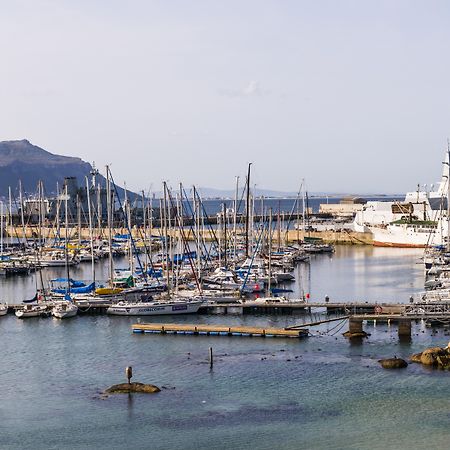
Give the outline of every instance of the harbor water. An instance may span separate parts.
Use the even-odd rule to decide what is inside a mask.
[[[382,369],[377,362],[381,357],[407,357],[429,345],[446,345],[450,338],[445,328],[432,333],[422,322],[414,323],[412,342],[399,342],[395,327],[382,324],[364,326],[371,335],[364,341],[350,342],[341,335],[347,325],[335,322],[311,329],[312,336],[305,339],[187,336],[132,334],[131,325],[137,318],[86,315],[63,321],[47,318],[21,320],[9,315],[0,319],[3,356],[0,383],[3,388],[0,410],[0,448],[11,449],[111,448],[158,449],[238,448],[243,449],[316,449],[447,448],[450,435],[450,401],[447,394],[448,372],[430,371],[420,365],[409,365],[407,369],[392,371]],[[312,301],[322,301],[326,294],[334,301],[408,301],[409,296],[420,292],[424,279],[421,250],[338,247],[335,254],[313,256],[310,265],[302,264],[297,269],[293,296],[309,293]],[[301,322],[302,316],[201,316],[153,317],[144,320],[274,326],[281,327]],[[153,383],[163,388],[159,394],[102,396],[102,391],[113,384],[125,381],[124,367],[133,365],[134,381]],[[0,279],[1,301],[16,303],[33,296],[36,284],[31,277]],[[89,278],[89,263],[73,269],[73,278]],[[214,348],[214,368],[209,370],[208,347]],[[63,268],[47,273],[48,279],[65,274]],[[98,268],[99,278],[107,273],[101,262]]]

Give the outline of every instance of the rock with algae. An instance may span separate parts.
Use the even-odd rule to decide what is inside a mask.
[[[128,383],[117,384],[112,386],[105,391],[105,394],[136,393],[144,393],[148,394],[160,392],[160,388],[156,386],[151,384],[147,384],[136,382]]]
[[[409,364],[404,360],[400,358],[394,357],[395,358],[382,359],[378,361],[384,369],[393,369],[406,368]]]

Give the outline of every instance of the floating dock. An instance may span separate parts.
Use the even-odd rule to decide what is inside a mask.
[[[257,337],[272,337],[295,338],[300,338],[307,337],[309,333],[307,329],[295,330],[291,330],[280,328],[265,328],[253,327],[214,325],[175,324],[162,324],[139,323],[131,325],[133,333],[145,333],[168,334],[219,336],[234,336]]]

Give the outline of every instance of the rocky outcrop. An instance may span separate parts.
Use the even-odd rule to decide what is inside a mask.
[[[446,369],[450,369],[450,347],[443,348],[439,347],[432,347],[427,349],[420,353],[414,354],[410,357],[411,362],[420,363],[427,366],[431,366]]]
[[[404,360],[400,358],[394,357],[395,358],[382,359],[378,361],[384,369],[397,369],[406,368],[409,364]]]
[[[156,386],[151,384],[147,384],[136,382],[131,383],[127,383],[117,384],[112,386],[105,391],[105,394],[136,393],[143,393],[150,394],[160,392],[160,389]]]

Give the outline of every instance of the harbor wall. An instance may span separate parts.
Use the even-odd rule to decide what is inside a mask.
[[[320,231],[282,230],[280,233],[275,232],[273,236],[273,244],[276,246],[279,240],[281,244],[291,243],[295,243],[299,240],[303,240],[306,237],[322,239],[325,243],[355,245],[373,245],[372,234],[345,230],[334,231],[332,230]],[[21,239],[25,236],[30,239],[36,238],[40,235],[46,239],[54,239],[58,236],[55,227],[40,227],[35,225],[23,227],[7,227],[8,236]],[[69,227],[67,232],[70,239],[77,239],[80,233],[80,239],[90,239],[90,234],[89,228],[83,227],[79,231],[78,227]],[[105,228],[93,228],[93,234],[94,238],[102,238],[107,239],[109,231]],[[133,227],[132,232],[133,237],[137,239],[144,237],[144,232],[142,228]],[[183,229],[183,235],[188,240],[194,240],[194,233],[188,229]],[[128,234],[127,228],[114,228],[111,235],[122,234]],[[212,231],[206,230],[202,233],[205,240],[213,240],[214,237]],[[180,237],[180,229],[175,229],[170,231],[170,235],[176,237]],[[162,235],[162,230],[158,228],[152,230],[152,236],[157,236]],[[66,230],[62,227],[58,232],[62,239],[66,234]],[[215,236],[223,238],[219,230],[214,230]],[[228,233],[230,239],[232,234]]]

